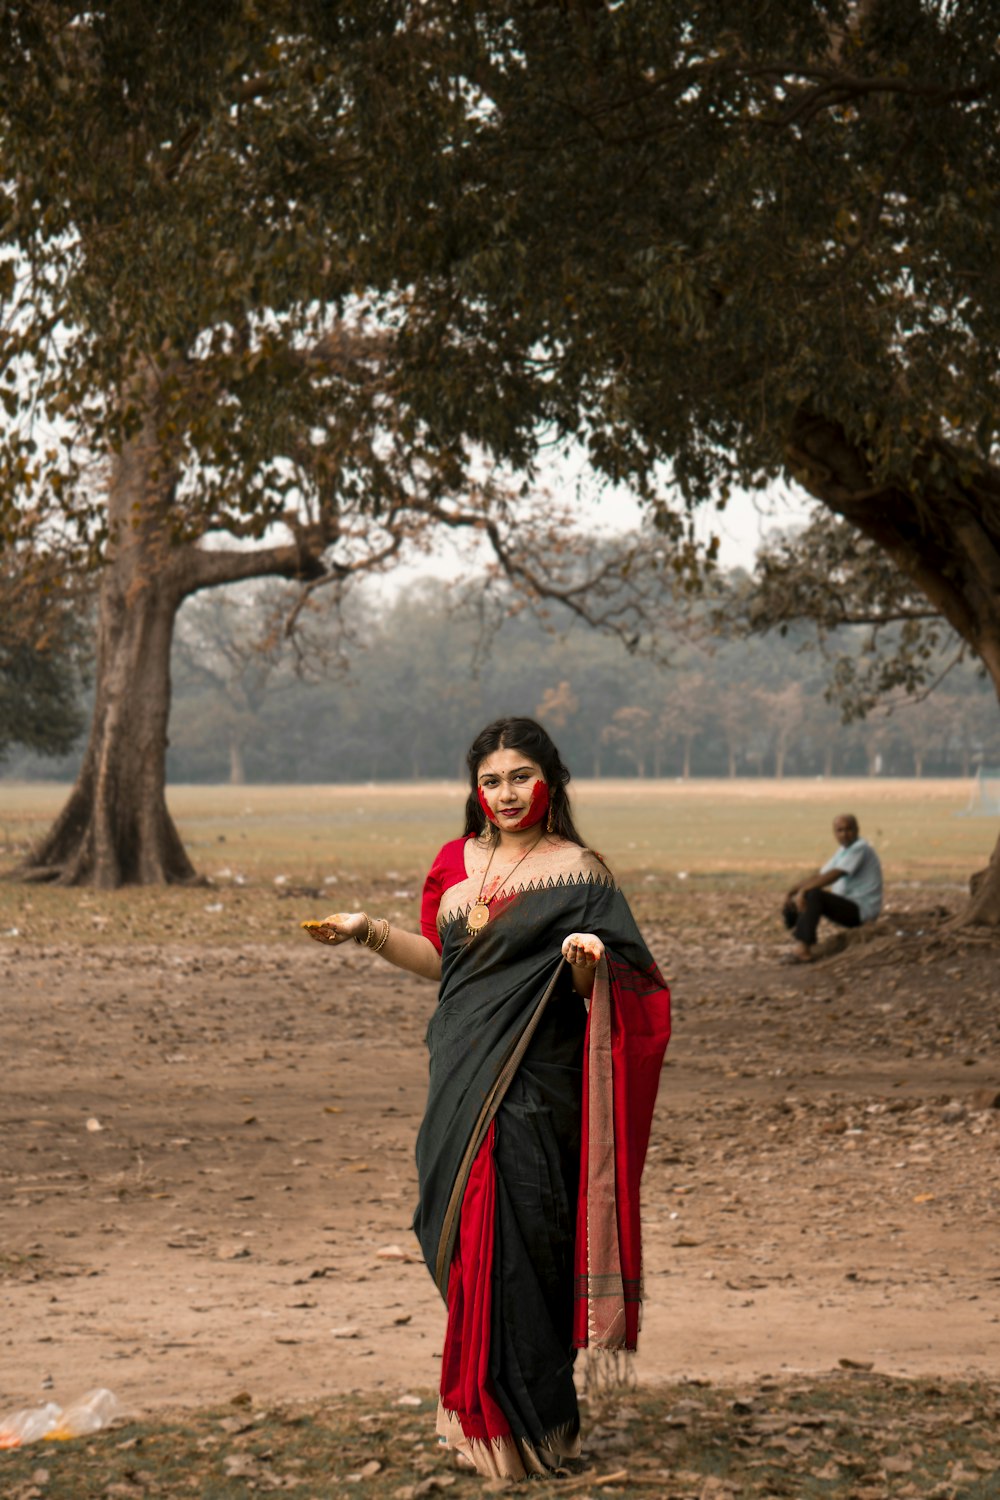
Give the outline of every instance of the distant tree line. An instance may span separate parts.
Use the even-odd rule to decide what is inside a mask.
[[[1000,730],[991,685],[967,662],[952,668],[934,694],[844,724],[838,704],[826,700],[831,668],[805,625],[763,638],[688,633],[664,642],[661,662],[626,654],[620,643],[579,625],[550,618],[547,626],[527,611],[498,623],[482,614],[473,595],[457,604],[440,584],[424,581],[391,600],[370,588],[354,598],[355,639],[346,643],[332,622],[314,628],[303,658],[295,662],[273,627],[274,599],[244,589],[218,591],[184,610],[172,661],[175,687],[168,766],[173,782],[333,782],[452,777],[462,774],[463,749],[483,721],[502,713],[529,713],[545,721],[577,776],[635,776],[972,775],[980,764],[1000,764]],[[43,762],[27,752],[8,761],[7,775],[70,775],[74,760]]]

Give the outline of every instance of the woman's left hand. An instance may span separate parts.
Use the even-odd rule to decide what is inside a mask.
[[[561,951],[563,956],[571,966],[588,968],[595,967],[603,956],[605,951],[603,942],[593,933],[572,933],[563,942]]]

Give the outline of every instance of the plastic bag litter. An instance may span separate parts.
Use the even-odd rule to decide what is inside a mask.
[[[107,1426],[119,1412],[119,1403],[111,1391],[105,1388],[95,1388],[63,1408],[52,1401],[39,1407],[16,1410],[0,1416],[0,1449],[17,1448],[39,1440],[64,1441],[96,1432]]]
[[[0,1416],[0,1449],[12,1449],[35,1441],[43,1437],[54,1428],[62,1413],[59,1406],[51,1402],[39,1407],[15,1410]]]

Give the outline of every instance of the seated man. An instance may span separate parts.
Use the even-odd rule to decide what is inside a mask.
[[[855,927],[879,917],[882,905],[882,874],[880,862],[874,848],[861,837],[857,820],[853,815],[843,814],[834,819],[833,830],[840,847],[818,872],[806,877],[788,891],[783,911],[786,927],[794,931],[796,942],[794,957],[797,961],[810,962],[820,917],[825,917],[843,927]]]

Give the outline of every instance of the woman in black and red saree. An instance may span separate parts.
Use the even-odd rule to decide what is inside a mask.
[[[575,832],[566,789],[569,775],[547,733],[530,718],[498,720],[479,735],[468,753],[471,788],[464,836],[443,846],[426,879],[420,937],[361,913],[331,917],[309,929],[322,942],[354,938],[401,967],[440,981],[439,1001],[427,1033],[430,1061],[429,1097],[417,1144],[420,1196],[414,1224],[425,1258],[448,1308],[438,1419],[439,1436],[484,1475],[522,1478],[571,1465],[580,1453],[579,1414],[572,1372],[576,1348],[635,1349],[641,1290],[639,1184],[669,1025],[669,994],[610,871]]]

